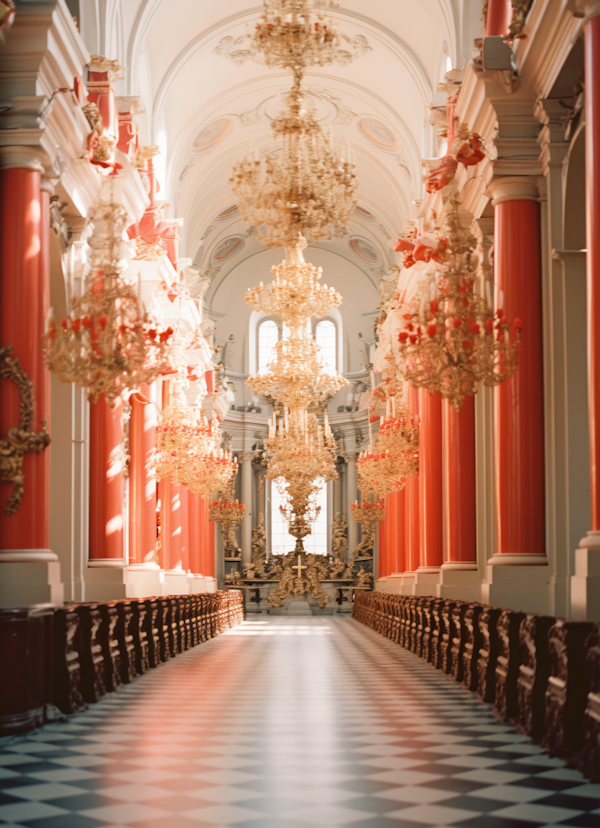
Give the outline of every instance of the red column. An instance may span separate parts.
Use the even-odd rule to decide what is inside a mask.
[[[405,504],[406,496],[405,489],[393,493],[390,497],[393,503],[393,516],[394,518],[391,530],[391,544],[390,567],[390,573],[404,573],[406,566],[405,509]]]
[[[122,464],[123,460],[122,447],[123,436],[122,417],[122,405],[119,398],[111,410],[102,394],[97,403],[90,405],[89,510],[89,560],[92,565],[124,566],[123,531],[123,474]]]
[[[178,484],[173,484],[169,479],[161,480],[160,487],[162,521],[163,557],[162,566],[165,571],[177,570],[182,568],[182,523],[181,492],[182,486]]]
[[[3,148],[0,152],[0,225],[2,229],[2,243],[0,247],[0,345],[13,347],[13,353],[34,385],[35,407],[31,427],[39,432],[45,420],[49,427],[50,411],[49,378],[42,357],[41,339],[48,306],[48,252],[47,248],[48,196],[40,191],[42,166],[34,148]],[[24,496],[17,513],[6,517],[4,510],[7,501],[13,494],[13,485],[0,483],[0,544],[4,552],[20,550],[20,560],[24,555],[36,560],[58,560],[49,548],[49,448],[40,453],[29,452],[23,458]],[[19,396],[16,386],[7,379],[1,379],[0,434],[5,438],[10,427],[19,426]]]
[[[419,474],[413,474],[408,477],[405,488],[405,532],[406,572],[415,572],[420,562],[420,510],[419,487]],[[408,396],[408,407],[413,416],[419,417],[419,391],[409,385]]]
[[[488,0],[486,21],[485,36],[506,36],[508,33],[508,28],[512,18],[513,12],[512,5],[510,0]]]
[[[186,572],[190,569],[189,558],[189,490],[187,486],[181,485],[180,490],[181,528],[181,568]]]
[[[208,499],[204,497],[206,512],[206,525],[208,541],[207,546],[208,553],[207,560],[207,567],[206,576],[214,578],[215,576],[215,555],[214,532],[214,523],[208,521]]]
[[[389,497],[384,498],[385,514],[384,520],[378,523],[378,577],[385,577],[389,574],[388,561],[388,529],[390,521]]]
[[[156,442],[156,433],[157,411],[154,405],[145,401],[139,394],[133,394],[130,399],[131,405],[131,413],[129,427],[130,458],[129,479],[129,564],[140,564],[153,562],[155,553],[156,535],[156,509],[157,495],[155,479],[152,468],[152,457]],[[146,398],[150,398],[150,387],[142,384],[140,391]]]
[[[545,563],[544,474],[544,439],[540,216],[536,178],[505,177],[493,180],[490,188],[494,196],[495,218],[495,280],[497,304],[504,302],[504,309],[509,320],[520,318],[523,323],[518,369],[511,377],[494,389],[495,425],[495,459],[497,534],[497,551],[490,563]]]
[[[600,532],[600,235],[598,231],[600,220],[600,17],[594,16],[584,24],[585,69],[586,171],[587,308],[588,364],[588,396],[590,443],[591,502],[591,533]],[[600,543],[597,537],[592,543],[596,548]]]
[[[475,416],[474,397],[467,395],[459,412],[446,400],[443,404],[443,412],[446,430],[444,473],[445,503],[444,516],[444,560],[443,569],[476,569],[477,552],[476,537],[476,474],[475,451]]]
[[[419,441],[419,488],[420,510],[420,563],[418,568],[420,572],[437,572],[443,563],[443,482],[442,459],[442,402],[439,394],[431,394],[425,389],[419,389],[419,416],[420,420]]]
[[[188,499],[188,515],[189,537],[189,568],[193,574],[202,574],[201,559],[201,505],[202,495],[189,492]]]

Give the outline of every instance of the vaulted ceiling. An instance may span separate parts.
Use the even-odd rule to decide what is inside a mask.
[[[241,0],[79,0],[81,30],[89,50],[120,61],[127,76],[117,87],[117,94],[139,97],[145,112],[139,116],[142,142],[159,145],[158,172],[170,216],[183,218],[180,251],[212,276],[209,297],[241,261],[263,249],[240,220],[228,182],[234,161],[257,149],[266,149],[272,143],[270,121],[285,104],[285,95],[291,84],[289,73],[266,67],[263,60],[252,55],[247,46],[263,4]],[[427,105],[442,102],[436,87],[449,66],[461,68],[471,55],[473,39],[480,31],[481,4],[479,0],[344,0],[331,12],[342,38],[336,63],[309,71],[304,84],[322,125],[332,127],[337,147],[349,145],[356,155],[358,182],[358,208],[350,225],[350,236],[320,245],[353,262],[375,285],[390,263],[389,240],[400,232],[422,190],[421,159],[436,151]]]

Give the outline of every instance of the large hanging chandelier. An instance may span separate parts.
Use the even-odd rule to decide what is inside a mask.
[[[182,333],[178,330],[175,338],[174,347],[178,369],[176,376],[171,381],[171,388],[168,399],[157,424],[156,449],[154,462],[157,480],[168,478],[174,483],[187,485],[191,492],[208,495],[216,491],[229,491],[237,470],[237,463],[230,454],[220,447],[221,440],[217,418],[213,415],[209,423],[197,399],[197,406],[190,406],[185,393],[189,385],[187,366],[186,342]],[[193,334],[192,341],[197,340],[197,334]]]
[[[172,328],[162,329],[144,309],[139,293],[121,275],[123,268],[123,234],[128,218],[126,210],[117,203],[98,202],[90,218],[96,230],[88,242],[91,250],[90,263],[83,294],[71,301],[68,316],[57,326],[51,311],[47,321],[44,342],[44,355],[47,366],[64,382],[72,382],[86,389],[88,400],[94,404],[102,393],[112,407],[117,397],[143,383],[151,383],[163,372],[172,369]]]
[[[401,490],[405,485],[407,477],[418,472],[419,442],[418,418],[411,416],[406,406],[394,396],[388,396],[386,404],[386,415],[380,418],[378,439],[375,448],[371,446],[362,452],[357,459],[358,488],[364,493],[372,492],[379,501],[392,492]]]
[[[295,79],[299,83],[307,67],[314,65],[324,66],[334,61],[339,42],[339,38],[333,22],[325,13],[327,9],[336,7],[330,0],[265,0],[265,8],[257,24],[251,44],[252,51],[263,55],[268,67],[278,66],[292,71]]]
[[[516,369],[521,320],[515,318],[513,326],[517,338],[511,343],[509,322],[501,307],[495,313],[485,300],[474,292],[474,286],[477,275],[476,241],[470,232],[461,226],[458,208],[458,199],[455,194],[451,199],[446,225],[447,253],[442,264],[437,285],[432,283],[429,296],[422,296],[418,308],[408,307],[404,315],[405,329],[398,334],[399,370],[413,386],[425,388],[432,393],[441,393],[458,411],[466,395],[475,395],[480,384],[494,386],[505,380]]]
[[[265,373],[248,379],[247,384],[253,391],[281,403],[291,409],[304,408],[312,410],[322,410],[326,403],[348,384],[347,380],[340,375],[329,373],[322,363],[319,349],[311,334],[291,336],[275,344],[275,357],[268,365]]]
[[[337,447],[325,413],[322,426],[316,416],[302,409],[288,409],[283,407],[283,416],[274,415],[269,421],[269,435],[265,442],[265,455],[268,463],[267,478],[275,481],[283,498],[282,511],[289,525],[289,531],[297,540],[297,550],[302,549],[302,538],[310,533],[312,524],[318,515],[319,508],[316,502],[316,496],[323,484],[338,477],[336,467]]]
[[[263,312],[267,315],[278,317],[291,329],[306,327],[306,320],[311,317],[320,317],[329,313],[341,303],[342,297],[334,288],[319,284],[323,270],[305,261],[302,252],[304,243],[287,250],[286,259],[271,269],[275,277],[272,283],[249,289],[246,293],[245,300],[254,310]]]
[[[257,229],[256,237],[270,247],[292,248],[309,233],[312,240],[329,239],[335,233],[343,234],[357,203],[355,193],[357,186],[353,163],[349,157],[338,156],[333,149],[331,136],[326,137],[312,114],[303,108],[303,95],[297,88],[290,93],[290,107],[271,123],[277,146],[281,140],[281,151],[269,154],[263,163],[256,152],[253,160],[247,157],[234,166],[230,180],[241,215],[246,222]]]

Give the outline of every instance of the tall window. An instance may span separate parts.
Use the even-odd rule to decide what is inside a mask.
[[[326,371],[331,374],[337,373],[337,332],[335,323],[330,320],[322,320],[317,323],[315,329],[315,339],[320,350],[322,363]]]
[[[276,322],[272,320],[266,320],[260,323],[258,330],[258,374],[264,373],[274,354],[274,348],[279,338],[279,328]]]
[[[293,552],[295,545],[295,538],[288,533],[288,525],[279,508],[284,501],[274,480],[271,487],[271,553],[279,555]],[[317,519],[312,526],[312,531],[310,535],[304,538],[304,546],[307,553],[328,555],[327,540],[327,486],[323,483],[317,495],[317,504],[321,507]]]

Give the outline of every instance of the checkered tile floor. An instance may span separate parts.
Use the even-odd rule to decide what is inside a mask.
[[[96,828],[122,826],[141,828],[294,828],[346,826],[354,828],[449,826],[456,828],[555,828],[559,826],[600,827],[600,785],[588,784],[580,774],[547,757],[538,746],[492,719],[489,708],[417,657],[348,618],[293,618],[260,616],[154,670],[63,724],[49,725],[29,736],[0,740],[0,826],[47,828]]]

